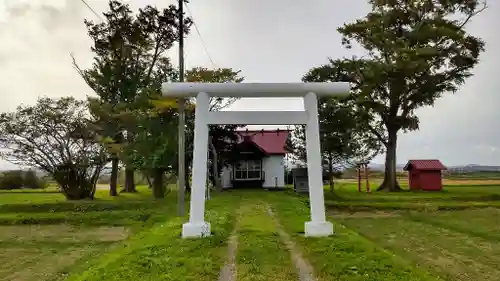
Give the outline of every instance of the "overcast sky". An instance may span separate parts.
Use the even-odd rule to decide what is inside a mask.
[[[347,50],[342,47],[336,27],[364,16],[369,8],[365,0],[342,1],[336,0],[191,0],[189,6],[203,39],[216,66],[240,69],[247,82],[298,82],[308,69],[327,62],[328,57],[336,58],[360,53],[360,50]],[[93,59],[89,50],[90,44],[83,22],[84,18],[99,20],[80,0],[1,0],[0,5],[0,94],[2,98],[0,111],[12,110],[21,103],[34,103],[39,96],[59,97],[69,95],[81,98],[93,94],[72,68],[69,54],[73,52],[82,66],[89,66]],[[399,139],[397,163],[403,163],[410,159],[438,158],[446,165],[474,164],[500,165],[500,131],[497,121],[500,117],[500,87],[496,76],[500,62],[500,39],[498,35],[500,24],[500,1],[490,1],[489,8],[469,24],[468,31],[486,40],[487,48],[474,72],[475,74],[458,93],[446,95],[432,108],[425,108],[418,111],[421,122],[419,131],[402,135]],[[239,100],[231,109],[246,110],[303,110],[302,101],[295,99],[280,99],[250,100]],[[193,30],[186,43],[186,67],[202,66],[212,67],[199,35]],[[129,0],[134,9],[150,3],[162,7],[176,0]],[[107,8],[107,0],[86,0],[99,14]],[[0,161],[0,168],[10,168],[9,164]],[[378,157],[373,162],[382,163],[383,157]],[[172,57],[176,57],[176,52],[172,51]]]

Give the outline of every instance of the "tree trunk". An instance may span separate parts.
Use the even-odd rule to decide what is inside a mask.
[[[118,194],[117,190],[118,182],[118,172],[119,160],[117,156],[113,154],[111,171],[110,180],[110,193],[109,191],[110,196],[117,196]]]
[[[386,146],[385,170],[383,183],[379,186],[378,191],[383,190],[387,190],[392,192],[396,191],[400,191],[401,189],[397,181],[396,172],[396,160],[397,138],[397,130],[388,130],[388,141]]]
[[[123,192],[126,192],[131,193],[136,192],[135,181],[135,170],[132,168],[126,167],[125,172],[125,184]]]
[[[333,193],[334,191],[333,171],[333,157],[331,151],[328,155],[329,173],[329,178],[330,192]]]
[[[72,164],[65,164],[55,168],[57,169],[52,175],[54,179],[58,184],[61,190],[65,197],[69,200],[94,199],[94,196],[96,188],[96,183],[98,175],[99,170],[93,175],[89,178],[82,175],[86,174],[80,169],[76,167]]]
[[[92,184],[80,183],[75,183],[71,182],[73,183],[67,183],[62,185],[60,184],[61,187],[63,191],[63,193],[67,200],[75,200],[90,199],[94,199],[93,194],[94,194],[94,190],[91,185]]]
[[[165,193],[163,181],[163,170],[161,169],[153,169],[152,172],[152,176],[153,178],[152,183],[153,197],[157,199],[164,198]]]
[[[151,189],[152,189],[152,182],[150,177],[149,174],[145,174],[145,178],[148,184],[148,188]]]
[[[222,191],[222,184],[220,179],[218,163],[218,157],[216,149],[212,142],[210,142],[210,150],[212,154],[212,169],[214,181],[214,185],[217,191],[220,192]]]
[[[358,185],[357,186],[358,192],[362,192],[362,185],[361,170],[361,166],[359,163],[357,166],[357,181]]]
[[[190,174],[189,165],[188,161],[186,161],[185,170],[185,193],[190,193],[191,191],[190,178]],[[186,158],[187,160],[187,157]]]
[[[132,193],[136,192],[135,179],[135,170],[134,168],[129,166],[130,165],[126,165],[125,170],[125,183],[123,192]],[[133,133],[128,131],[127,132],[126,138],[128,143],[133,143],[135,137]]]
[[[369,194],[371,192],[369,180],[369,173],[368,164],[365,163],[364,166],[364,171],[366,183],[366,190]]]

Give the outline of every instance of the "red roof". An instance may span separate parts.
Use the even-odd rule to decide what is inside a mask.
[[[404,168],[406,171],[411,169],[420,170],[446,170],[447,168],[438,160],[409,160],[405,167]]]
[[[260,148],[267,154],[285,154],[290,151],[286,148],[286,142],[291,131],[285,130],[272,130],[274,131],[266,130],[249,130],[247,131],[237,131],[242,137],[246,136],[250,137],[251,141]]]

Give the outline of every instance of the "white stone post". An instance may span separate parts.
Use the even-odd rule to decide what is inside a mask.
[[[210,224],[204,220],[207,168],[208,138],[209,131],[208,129],[207,118],[209,110],[209,98],[208,94],[204,92],[199,92],[196,98],[195,121],[194,144],[193,159],[191,197],[190,206],[190,215],[189,222],[184,224],[182,230],[182,238],[197,237],[202,237],[210,235]]]
[[[306,146],[307,162],[309,189],[309,195],[311,215],[311,221],[305,223],[305,236],[328,236],[333,234],[333,225],[325,219],[324,194],[322,176],[322,161],[320,145],[320,141],[318,117],[318,110],[317,97],[315,93],[309,92],[304,97],[304,106],[307,114],[306,133]]]

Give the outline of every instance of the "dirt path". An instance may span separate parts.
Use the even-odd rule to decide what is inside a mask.
[[[235,227],[232,232],[229,239],[228,244],[228,248],[227,259],[225,264],[221,269],[218,281],[237,281],[237,273],[235,261],[236,261],[236,256],[238,245],[238,236],[237,227]]]
[[[250,280],[256,276],[249,277],[248,268],[239,273],[242,276],[238,276],[238,267],[242,265],[237,262],[237,258],[239,251],[248,251],[248,247],[254,246],[248,236],[252,229],[255,225],[243,222],[260,210],[262,215],[262,223],[273,229],[275,234],[278,234],[277,242],[282,245],[283,253],[279,253],[274,252],[276,258],[290,261],[287,271],[294,273],[288,278],[278,275],[273,277],[271,271],[266,274],[262,275],[265,272],[261,272],[260,278],[269,278],[269,280],[282,281],[290,281],[294,280],[303,281],[315,281],[312,267],[303,257],[300,251],[288,233],[284,229],[275,215],[271,207],[266,203],[256,200],[242,205],[237,211],[235,225],[233,230],[229,237],[225,264],[220,271],[218,281],[235,281],[239,279]],[[259,267],[261,260],[257,259],[251,265]],[[280,266],[284,264],[275,260],[275,266]],[[248,211],[257,211],[250,215]],[[269,266],[269,263],[265,263],[261,266]],[[252,234],[251,237],[260,234]],[[258,235],[254,238],[260,239]],[[290,258],[286,257],[288,253]],[[265,244],[267,242],[261,241]]]
[[[275,223],[280,237],[290,252],[291,258],[295,266],[299,276],[299,281],[315,281],[313,270],[312,266],[305,260],[288,233],[284,229],[274,214],[274,213],[270,206],[268,206],[268,213],[273,219]]]
[[[241,214],[241,207],[236,210],[236,218],[235,222],[234,227],[229,237],[228,242],[228,248],[225,265],[221,269],[218,281],[236,281],[237,277],[236,256],[238,248],[238,236],[239,222]]]

